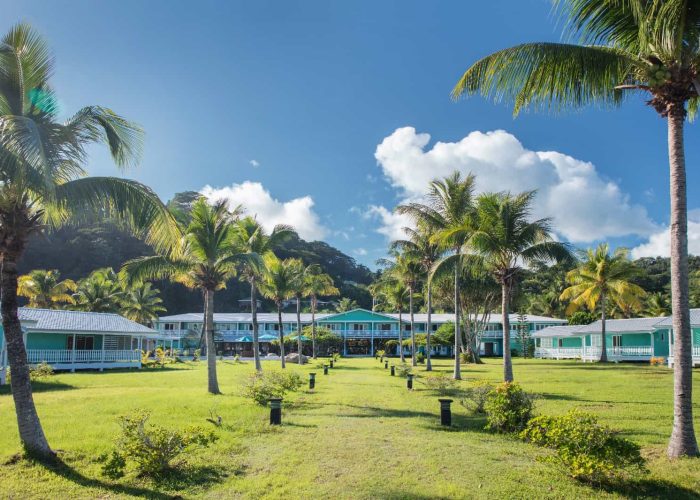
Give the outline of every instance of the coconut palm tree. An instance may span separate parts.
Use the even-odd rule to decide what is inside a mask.
[[[585,306],[592,312],[599,306],[601,313],[601,349],[600,362],[607,362],[606,327],[606,317],[609,302],[633,304],[641,309],[641,300],[645,294],[643,289],[630,281],[638,275],[638,271],[629,259],[627,250],[619,247],[614,253],[610,253],[608,244],[602,243],[595,249],[588,249],[578,267],[570,271],[567,275],[567,280],[571,285],[563,291],[561,296],[562,300],[571,300],[567,309],[567,315]]]
[[[110,267],[93,271],[89,276],[79,281],[73,296],[73,304],[72,309],[80,311],[107,313],[118,313],[121,309],[124,296],[124,289],[117,274]]]
[[[322,273],[319,266],[309,266],[306,273],[304,285],[304,295],[310,298],[310,306],[312,318],[311,324],[312,340],[312,356],[315,360],[317,356],[316,347],[316,337],[317,327],[315,319],[318,306],[318,298],[322,296],[328,297],[339,294],[339,290],[334,286],[333,279],[328,274]]]
[[[280,225],[275,226],[269,235],[262,226],[254,217],[249,216],[239,219],[235,225],[233,236],[235,245],[243,252],[249,255],[253,259],[248,263],[242,263],[240,270],[240,277],[250,285],[250,297],[253,332],[253,347],[255,367],[258,372],[262,371],[259,350],[259,327],[257,319],[257,300],[258,288],[263,278],[264,266],[259,264],[281,244],[296,233],[290,226]]]
[[[504,381],[509,382],[513,380],[513,376],[510,347],[510,325],[509,321],[510,303],[514,287],[519,279],[523,264],[528,265],[549,260],[563,261],[571,258],[570,251],[566,245],[553,240],[549,219],[531,220],[530,214],[535,192],[530,191],[514,195],[507,193],[486,193],[479,196],[476,204],[478,221],[478,227],[471,236],[468,246],[478,257],[483,258],[485,264],[501,287],[501,308],[503,332],[503,351]]]
[[[383,276],[381,280],[381,296],[383,304],[391,311],[398,311],[398,333],[399,337],[398,341],[400,361],[405,362],[403,339],[403,312],[407,305],[409,298],[409,290],[404,281],[394,278],[390,273],[384,272],[389,276]]]
[[[121,309],[121,314],[127,318],[138,323],[148,326],[152,326],[154,320],[158,319],[158,314],[166,311],[166,308],[162,305],[163,301],[159,296],[160,291],[152,287],[151,283],[141,283],[130,287],[124,292]]]
[[[310,268],[318,267],[318,265],[313,265],[306,267],[300,259],[291,259],[290,265],[294,280],[294,291],[293,295],[296,303],[297,342],[298,356],[298,364],[301,365],[303,364],[302,352],[303,348],[303,339],[301,317],[301,303],[302,299],[305,295],[305,285],[307,273],[312,272]]]
[[[459,296],[462,255],[462,251],[474,228],[474,217],[475,213],[473,199],[475,177],[470,174],[463,178],[459,172],[455,172],[445,179],[432,181],[424,203],[416,202],[398,206],[396,210],[398,214],[405,214],[409,216],[417,223],[423,224],[435,232],[434,239],[442,249],[451,251],[453,255],[448,255],[441,259],[437,265],[452,265],[454,270],[454,302],[455,312],[454,379],[461,379],[461,371],[460,358],[461,344]]]
[[[284,335],[282,316],[282,311],[285,301],[293,297],[299,284],[299,269],[301,262],[297,259],[288,259],[282,260],[278,258],[273,254],[269,252],[264,259],[264,270],[263,279],[260,285],[260,290],[265,297],[271,299],[275,304],[278,316],[278,327],[281,363],[282,368],[286,368],[285,358]],[[301,332],[297,332],[300,339],[301,337]]]
[[[76,284],[72,279],[60,280],[60,273],[56,270],[34,270],[25,275],[19,276],[17,293],[18,295],[29,299],[28,306],[34,308],[54,308],[75,303],[72,294],[76,289]]]
[[[352,299],[346,297],[342,297],[336,305],[335,310],[338,312],[347,312],[358,308],[359,307],[356,301]]]
[[[139,162],[142,140],[142,130],[107,108],[96,106],[83,108],[65,122],[58,122],[57,100],[49,84],[53,68],[53,59],[44,40],[27,24],[18,24],[0,40],[0,261],[0,286],[2,290],[2,318],[11,373],[11,383],[21,442],[27,452],[43,458],[52,455],[34,404],[24,343],[17,313],[17,262],[23,255],[30,235],[73,221],[79,221],[96,216],[118,220],[149,243],[162,248],[177,229],[175,222],[159,199],[148,187],[131,180],[112,177],[86,177],[85,167],[90,144],[106,144],[117,167],[126,168]]]
[[[669,457],[700,455],[693,427],[692,406],[692,362],[688,280],[686,175],[683,135],[685,117],[695,117],[699,103],[700,83],[697,76],[700,71],[700,9],[696,3],[685,0],[559,0],[555,3],[568,21],[565,25],[572,39],[580,40],[581,44],[561,43],[527,43],[493,53],[472,65],[457,83],[452,93],[454,98],[477,93],[495,100],[513,100],[515,114],[526,108],[556,112],[566,108],[580,108],[594,103],[607,107],[619,106],[630,93],[643,94],[648,104],[667,122],[671,193],[670,231],[671,235],[671,285],[673,324],[676,341],[674,345],[674,425],[668,449]]]
[[[667,316],[671,314],[671,310],[669,297],[664,292],[655,292],[647,295],[644,307],[644,313],[649,316],[654,317]]]
[[[414,298],[417,287],[423,273],[423,268],[422,263],[417,256],[410,253],[400,253],[396,255],[394,266],[387,271],[397,280],[404,283],[407,289],[410,327],[411,333],[411,362],[412,366],[417,366],[416,355],[415,325],[414,318]]]
[[[214,340],[214,301],[216,292],[226,287],[226,282],[235,275],[237,266],[243,263],[250,266],[256,266],[255,258],[242,251],[233,241],[233,224],[239,210],[230,211],[226,202],[219,201],[211,205],[203,196],[192,205],[190,224],[182,230],[183,235],[177,242],[179,247],[176,256],[160,255],[142,257],[128,261],[121,269],[127,283],[131,284],[156,279],[168,279],[182,284],[189,288],[201,291],[203,298],[204,335],[207,354],[208,378],[208,391],[213,394],[220,394],[216,366],[216,350]]]
[[[442,253],[440,246],[436,243],[434,231],[425,223],[420,223],[417,229],[405,227],[404,231],[407,237],[403,240],[398,240],[392,243],[392,249],[399,250],[410,256],[421,263],[422,267],[422,278],[425,282],[426,308],[427,312],[426,337],[426,371],[432,371],[431,356],[432,314],[432,290],[433,284],[430,278],[430,274],[434,266],[438,261]]]

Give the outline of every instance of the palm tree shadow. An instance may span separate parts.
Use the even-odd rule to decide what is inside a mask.
[[[32,381],[31,386],[34,393],[44,392],[59,391],[72,390],[77,388],[72,385],[61,382],[53,381]],[[9,384],[0,386],[0,395],[6,395],[11,394],[11,388]]]
[[[668,499],[666,498],[696,500],[700,499],[700,493],[699,491],[683,487],[665,480],[651,479],[640,479],[638,480],[631,480],[612,483],[608,483],[601,485],[601,489],[610,493],[615,493],[627,498],[649,498]]]

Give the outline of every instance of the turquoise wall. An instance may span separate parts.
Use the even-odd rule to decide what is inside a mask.
[[[654,356],[661,356],[665,357],[669,355],[669,330],[660,330],[654,333]]]
[[[27,349],[46,349],[59,350],[68,348],[68,342],[67,338],[73,334],[62,334],[42,332],[30,332],[27,336]],[[88,335],[94,338],[93,349],[102,349],[102,335]]]

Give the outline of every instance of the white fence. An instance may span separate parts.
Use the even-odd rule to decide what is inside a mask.
[[[139,350],[70,350],[28,349],[27,354],[28,364],[48,363],[57,369],[86,369],[118,367],[139,367],[141,362],[141,356]]]

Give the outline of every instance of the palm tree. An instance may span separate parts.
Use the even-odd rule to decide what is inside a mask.
[[[282,316],[282,311],[285,301],[293,297],[296,291],[296,288],[299,283],[299,270],[300,262],[296,259],[287,259],[283,260],[279,259],[273,254],[269,253],[264,260],[265,269],[262,281],[260,285],[260,290],[265,297],[270,299],[275,303],[278,316],[278,326],[280,349],[281,364],[282,368],[286,368],[285,358],[284,335]],[[301,337],[301,332],[297,332],[300,339]]]
[[[0,177],[0,284],[2,291],[2,318],[11,373],[11,383],[21,442],[26,451],[41,458],[52,456],[34,404],[24,343],[17,313],[17,263],[23,254],[29,237],[33,234],[93,215],[121,220],[134,234],[162,248],[176,229],[175,222],[157,196],[144,185],[128,179],[108,177],[84,177],[89,144],[106,143],[117,166],[125,168],[138,163],[142,141],[141,129],[108,109],[97,106],[83,108],[62,124],[57,121],[56,98],[48,82],[53,70],[53,59],[44,40],[25,23],[12,28],[0,41]]]
[[[255,367],[258,372],[262,371],[259,350],[259,327],[257,319],[257,296],[258,288],[263,277],[264,266],[255,264],[261,262],[283,242],[290,237],[295,234],[291,227],[283,225],[276,225],[268,235],[262,225],[253,217],[245,217],[236,222],[234,233],[234,241],[241,251],[249,255],[252,259],[250,264],[246,263],[242,264],[240,271],[240,277],[249,283],[252,321],[253,329],[253,346]]]
[[[141,283],[130,287],[124,293],[121,309],[121,314],[131,320],[144,325],[151,326],[158,317],[158,313],[165,312],[166,308],[162,305],[163,301],[159,296],[160,290],[152,288],[151,283]]]
[[[335,310],[338,312],[347,312],[358,308],[359,307],[356,301],[352,299],[346,297],[342,297],[336,305]]]
[[[510,328],[509,317],[511,296],[522,269],[522,264],[528,265],[549,260],[564,260],[572,258],[567,246],[552,239],[549,219],[530,220],[530,212],[535,193],[531,191],[515,195],[508,193],[489,193],[480,195],[477,201],[478,225],[469,242],[469,246],[485,264],[501,287],[501,306],[503,333],[503,349],[504,381],[509,382],[513,380],[513,376],[510,347]]]
[[[60,273],[56,270],[34,270],[25,275],[19,276],[17,295],[29,298],[28,307],[37,308],[53,308],[60,307],[67,304],[73,304],[74,300],[72,294],[76,289],[76,284],[72,279],[60,280]]]
[[[409,310],[411,337],[411,362],[412,366],[417,366],[416,357],[415,327],[414,318],[414,299],[415,291],[423,273],[423,268],[422,263],[416,256],[409,253],[405,253],[396,255],[395,264],[388,272],[394,276],[396,280],[403,282],[407,289],[409,305]]]
[[[669,298],[664,292],[656,292],[647,295],[644,307],[644,313],[649,316],[654,317],[667,316],[671,314],[671,310]]]
[[[80,311],[107,313],[118,313],[121,309],[124,298],[124,289],[116,273],[110,267],[93,271],[89,276],[79,281],[73,296],[73,304],[72,309]]]
[[[316,323],[315,319],[318,306],[318,298],[321,296],[336,296],[340,291],[334,286],[333,279],[328,274],[322,273],[320,267],[316,266],[315,267],[309,266],[306,273],[304,285],[304,295],[310,298],[312,319],[311,323],[312,339],[312,356],[315,360],[317,356],[316,349]]]
[[[193,204],[190,223],[183,231],[183,236],[178,241],[178,250],[176,256],[161,255],[149,256],[134,259],[124,264],[122,272],[129,283],[140,283],[147,280],[167,278],[202,292],[204,307],[204,335],[207,354],[208,376],[208,391],[213,394],[220,394],[216,366],[216,350],[214,340],[214,300],[216,292],[226,287],[226,282],[235,275],[236,267],[243,262],[251,266],[257,265],[254,259],[236,246],[233,240],[233,223],[239,209],[230,212],[226,202],[220,200],[211,206],[203,196]]]
[[[674,425],[668,449],[669,457],[700,455],[693,427],[692,406],[692,356],[688,280],[686,173],[683,136],[685,116],[694,117],[698,109],[700,86],[697,75],[700,71],[700,9],[695,3],[684,0],[653,1],[649,0],[560,0],[555,3],[569,20],[566,26],[572,37],[581,41],[582,45],[562,43],[527,43],[491,54],[472,65],[457,83],[452,93],[454,98],[477,93],[497,100],[513,100],[515,115],[527,108],[551,111],[597,104],[607,107],[620,105],[627,93],[640,93],[649,98],[645,101],[667,122],[671,192],[670,230],[671,234],[671,284],[673,327],[677,340],[674,344]]]
[[[462,257],[462,252],[464,245],[469,238],[474,227],[474,212],[473,196],[475,177],[471,174],[462,179],[460,172],[454,172],[452,175],[442,180],[431,181],[426,203],[411,203],[398,206],[396,210],[400,214],[405,214],[411,217],[415,222],[425,225],[435,232],[434,240],[443,249],[453,251],[452,255],[446,255],[436,266],[452,265],[454,270],[454,304],[455,312],[454,379],[461,379],[461,371],[460,358],[461,344],[459,294]]]
[[[595,249],[588,249],[579,267],[572,270],[567,274],[567,279],[571,286],[564,290],[561,296],[562,300],[571,300],[566,313],[570,314],[585,305],[592,313],[599,305],[601,313],[601,349],[600,362],[607,362],[606,327],[606,315],[609,301],[616,303],[629,303],[641,307],[641,299],[645,294],[643,289],[630,281],[639,273],[629,259],[627,250],[619,247],[614,253],[610,255],[608,244],[602,243]]]
[[[409,294],[409,290],[404,281],[396,279],[389,273],[384,272],[389,276],[383,276],[381,282],[381,293],[382,299],[385,305],[389,310],[398,312],[398,332],[399,338],[398,342],[400,361],[405,362],[403,340],[403,312],[407,304]]]
[[[301,315],[301,301],[305,294],[305,285],[307,274],[308,273],[312,272],[312,268],[318,267],[318,265],[311,265],[306,268],[300,259],[291,259],[290,265],[294,280],[294,291],[293,295],[296,302],[297,338],[298,360],[299,365],[303,364],[302,352],[303,348],[303,341]]]

